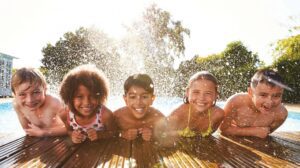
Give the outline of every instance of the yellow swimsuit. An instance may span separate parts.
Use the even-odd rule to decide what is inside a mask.
[[[189,127],[190,117],[191,109],[191,105],[189,105],[189,109],[188,122],[188,126],[184,129],[180,131],[178,131],[178,134],[183,137],[193,137],[197,135],[195,131],[192,131]],[[201,132],[201,136],[204,137],[205,137],[211,134],[213,130],[212,131],[211,120],[211,109],[212,108],[208,109],[208,114],[209,124],[208,128],[205,132]]]

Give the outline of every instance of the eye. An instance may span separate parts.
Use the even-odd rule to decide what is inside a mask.
[[[143,99],[147,99],[150,98],[150,95],[143,95],[142,97]]]
[[[18,96],[20,97],[24,97],[25,95],[25,93],[19,93]]]

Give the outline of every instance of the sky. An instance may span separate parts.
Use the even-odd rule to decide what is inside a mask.
[[[80,27],[89,27],[93,26],[98,28],[112,37],[120,39],[126,33],[123,25],[130,25],[141,18],[143,13],[147,7],[154,3],[160,8],[167,11],[171,14],[173,20],[178,20],[182,22],[183,26],[190,29],[191,33],[190,37],[185,40],[186,49],[185,54],[187,59],[191,58],[195,55],[205,56],[222,52],[230,42],[239,40],[243,42],[248,49],[258,54],[260,59],[266,62],[267,66],[273,62],[271,43],[273,44],[280,39],[286,38],[292,35],[288,30],[296,24],[300,25],[300,0],[183,0],[111,0],[107,1],[101,0],[0,0],[0,52],[19,58],[14,60],[13,67],[18,68],[25,66],[37,67],[41,66],[42,53],[41,51],[49,42],[53,45],[67,32],[74,32]],[[290,19],[290,17],[298,17],[298,22]]]

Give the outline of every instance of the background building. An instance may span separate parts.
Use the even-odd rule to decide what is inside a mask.
[[[6,54],[0,53],[0,97],[12,96],[11,88],[11,84],[10,83],[12,75],[12,71],[13,59],[15,58],[17,58]]]

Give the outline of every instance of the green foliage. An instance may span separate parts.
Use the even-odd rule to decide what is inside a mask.
[[[294,36],[284,39],[278,41],[274,53],[278,58],[273,64],[272,67],[276,68],[281,76],[283,76],[286,84],[290,87],[294,89],[294,91],[293,92],[287,91],[284,92],[283,101],[286,102],[295,103],[299,103],[300,101],[300,81],[299,83],[300,75],[300,34],[295,36]]]
[[[258,66],[262,65],[256,54],[252,54],[252,52],[247,50],[247,48],[239,41],[236,42],[233,42],[227,45],[227,47],[222,53],[218,54],[211,55],[207,57],[203,57],[195,56],[192,60],[181,63],[177,72],[181,76],[177,80],[177,95],[183,95],[180,93],[184,93],[185,88],[181,86],[186,86],[189,79],[195,72],[205,70],[210,72],[215,75],[219,82],[219,90],[221,99],[225,99],[235,93],[246,91],[249,82],[252,76],[255,72]]]
[[[65,74],[71,69],[79,65],[91,63],[96,65],[99,68],[103,70],[106,75],[110,78],[118,73],[114,67],[118,67],[118,55],[116,52],[116,48],[112,40],[108,38],[105,34],[92,28],[87,29],[82,27],[74,32],[68,32],[64,34],[63,38],[59,39],[54,46],[50,44],[43,48],[42,52],[44,56],[42,60],[43,66],[42,68],[45,69],[47,80],[54,88],[59,84]]]

